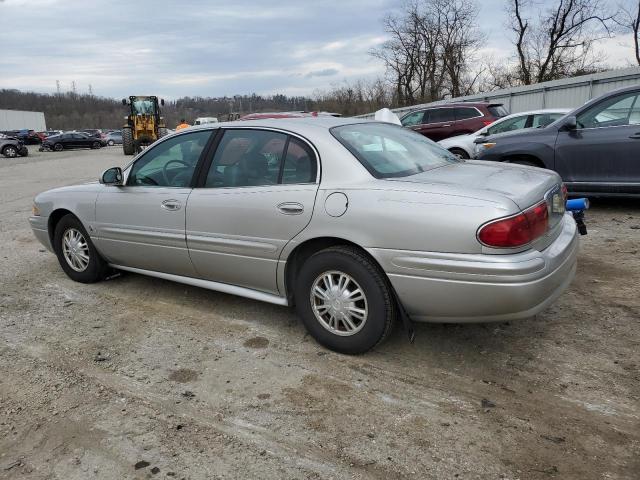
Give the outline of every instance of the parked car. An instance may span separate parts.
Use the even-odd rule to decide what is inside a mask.
[[[28,156],[28,150],[22,141],[14,137],[0,134],[0,154],[8,158],[13,158],[17,156]]]
[[[458,135],[469,134],[489,125],[498,119],[508,115],[508,111],[499,103],[476,102],[478,103],[464,102],[458,103],[441,104],[413,111],[405,115],[401,119],[402,125],[415,131],[435,141]]]
[[[482,148],[479,159],[532,165],[553,170],[561,175],[570,192],[577,195],[640,195],[640,116],[640,85],[610,92],[590,101],[545,128],[500,134],[477,140]]]
[[[281,305],[294,305],[310,334],[320,343],[341,353],[363,353],[386,339],[397,316],[406,320],[447,322],[496,321],[531,317],[555,300],[569,284],[575,272],[578,243],[575,220],[564,211],[565,196],[559,176],[554,172],[521,166],[459,160],[437,144],[402,127],[386,123],[328,117],[315,119],[264,120],[193,127],[163,138],[138,155],[129,166],[106,169],[98,183],[54,189],[36,196],[30,224],[37,238],[57,255],[63,271],[74,280],[87,283],[101,280],[112,267]]]
[[[37,134],[41,140],[41,142],[40,143],[50,136],[59,135],[63,133],[65,133],[61,130],[46,130],[48,131],[37,132]]]
[[[85,133],[91,137],[96,138],[102,138],[102,131],[99,129],[80,129],[82,130],[78,130],[78,132]]]
[[[120,130],[118,131],[112,131],[106,134],[104,138],[104,140],[108,146],[119,145],[123,144],[122,135],[122,131]]]
[[[40,150],[48,150],[61,151],[65,149],[88,148],[97,149],[106,145],[106,142],[100,138],[92,137],[85,133],[79,132],[68,132],[60,135],[49,137],[44,141]]]
[[[20,129],[18,130],[4,131],[3,134],[16,138],[20,140],[25,144],[37,144],[41,143],[41,140],[37,133],[33,130],[25,129]]]
[[[454,136],[440,141],[439,144],[460,158],[475,158],[477,145],[474,141],[480,137],[484,137],[504,132],[529,128],[539,128],[549,124],[565,115],[570,109],[544,109],[525,112],[521,112],[503,117],[471,134]]]
[[[194,122],[194,126],[205,125],[205,124],[214,123],[218,123],[218,120],[219,121],[217,117],[197,117]]]

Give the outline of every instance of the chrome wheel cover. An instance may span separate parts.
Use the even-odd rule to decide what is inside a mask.
[[[316,318],[323,327],[335,335],[344,336],[350,336],[359,332],[365,325],[368,315],[368,306],[366,297],[360,285],[348,274],[338,271],[328,271],[319,275],[311,285],[310,299],[312,310]]]
[[[86,270],[89,264],[90,254],[88,244],[82,233],[78,230],[74,228],[69,228],[64,232],[62,240],[62,248],[63,256],[70,267],[77,272],[82,272]]]

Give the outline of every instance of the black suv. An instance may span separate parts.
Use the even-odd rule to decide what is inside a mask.
[[[542,128],[516,131],[477,139],[479,160],[503,161],[552,169],[561,175],[570,192],[582,195],[640,195],[640,85],[610,92],[590,101],[549,125]]]

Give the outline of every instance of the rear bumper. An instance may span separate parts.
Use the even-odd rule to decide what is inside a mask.
[[[48,231],[48,217],[42,216],[30,216],[29,221],[32,231],[37,239],[50,251],[53,252],[53,250],[50,239]]]
[[[531,250],[517,254],[497,255],[475,254],[458,254],[372,249],[368,250],[381,264],[409,316],[415,321],[460,323],[502,321],[532,317],[557,299],[570,284],[575,275],[579,241],[575,222],[569,213],[563,217],[562,229],[558,237],[543,251]]]

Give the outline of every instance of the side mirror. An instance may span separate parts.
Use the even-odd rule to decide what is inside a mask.
[[[161,106],[164,106],[165,104],[165,103],[164,99],[161,99],[160,102]]]
[[[577,128],[577,120],[575,116],[571,115],[566,118],[562,126],[563,130],[576,130]]]
[[[103,173],[99,180],[101,184],[108,185],[114,185],[116,186],[123,185],[123,178],[122,169],[119,167],[112,167],[103,172]]]

